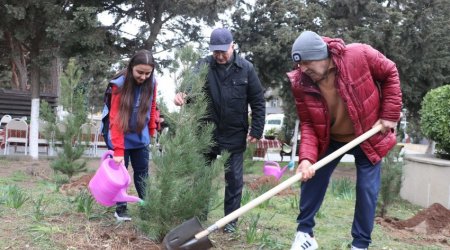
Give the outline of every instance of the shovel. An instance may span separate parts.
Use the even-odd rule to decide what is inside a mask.
[[[290,165],[292,161],[292,165],[296,164],[295,163],[294,157],[296,156],[298,137],[299,124],[299,120],[297,118],[295,122],[294,136],[293,147],[291,152],[291,162],[289,163]],[[288,168],[291,170],[294,168]]]
[[[298,173],[278,185],[231,213],[215,222],[215,223],[204,230],[199,222],[198,218],[195,217],[183,223],[170,231],[164,238],[163,243],[166,250],[202,250],[211,248],[213,245],[207,236],[245,213],[300,180],[302,176],[302,173]],[[381,130],[382,126],[381,123],[340,148],[331,154],[325,157],[311,166],[316,170],[322,167],[372,136]]]

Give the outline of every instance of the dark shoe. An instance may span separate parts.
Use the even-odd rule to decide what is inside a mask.
[[[204,209],[200,215],[198,217],[200,221],[206,221],[208,217],[209,210],[208,209]]]
[[[202,221],[207,221],[207,214],[200,214],[198,217],[199,220]]]
[[[114,215],[118,222],[127,221],[131,221],[131,217],[128,214],[127,207],[125,206],[117,206],[116,209],[116,211]]]
[[[226,224],[223,229],[223,232],[226,233],[235,233],[236,231],[236,222],[231,222],[227,224]]]

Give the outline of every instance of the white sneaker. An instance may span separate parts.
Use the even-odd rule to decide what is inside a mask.
[[[351,248],[351,250],[366,250],[369,248],[359,248],[352,245]]]
[[[291,247],[291,250],[313,250],[318,249],[318,245],[317,241],[313,238],[307,233],[301,232],[300,231],[296,233],[295,239]]]

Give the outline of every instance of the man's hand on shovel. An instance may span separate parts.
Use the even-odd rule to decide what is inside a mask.
[[[382,125],[381,132],[382,133],[386,133],[390,131],[395,129],[397,125],[397,122],[385,120],[384,119],[380,119],[372,126],[375,127],[381,124]]]
[[[315,169],[310,167],[313,165],[307,160],[302,160],[298,166],[295,174],[302,173],[301,179],[299,180],[303,181],[306,181],[312,178],[315,174]]]

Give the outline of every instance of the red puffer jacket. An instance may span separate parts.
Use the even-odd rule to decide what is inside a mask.
[[[402,102],[401,97],[400,82],[397,69],[394,63],[369,45],[361,44],[350,44],[346,46],[342,40],[323,37],[324,41],[328,44],[328,48],[332,59],[337,69],[336,82],[338,91],[347,107],[349,115],[354,127],[355,135],[359,136],[370,129],[378,119],[393,121],[399,121]],[[298,115],[301,122],[301,144],[299,148],[300,161],[306,159],[314,164],[325,152],[330,142],[330,118],[327,105],[316,84],[298,68],[293,71],[287,73],[290,80]],[[373,164],[381,160],[396,143],[396,137],[394,132],[389,132],[385,134],[378,133],[361,144],[362,150]]]

